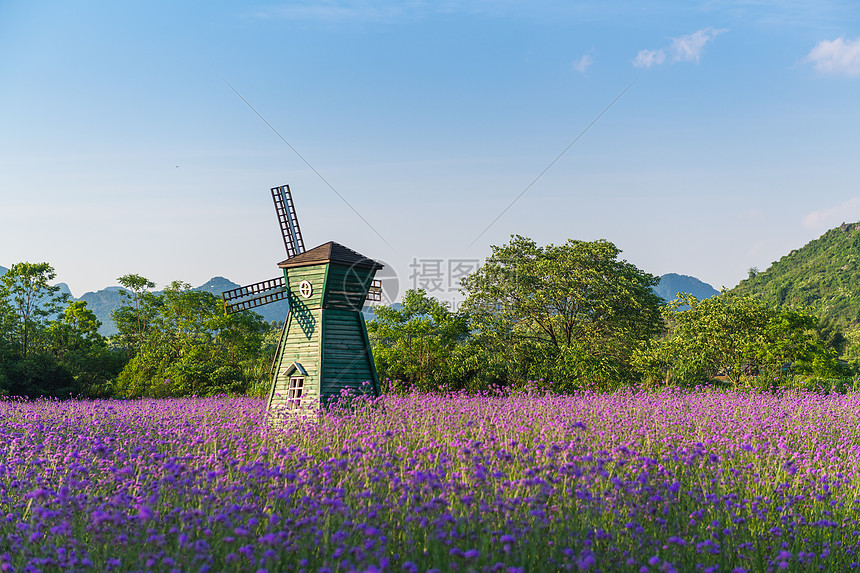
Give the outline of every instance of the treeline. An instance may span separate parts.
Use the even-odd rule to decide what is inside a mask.
[[[620,251],[610,241],[570,241],[561,245],[538,246],[533,240],[515,235],[508,244],[494,248],[482,267],[461,282],[466,299],[457,311],[417,290],[406,292],[401,308],[377,307],[368,328],[378,373],[384,390],[486,390],[495,387],[537,386],[560,393],[584,389],[608,390],[630,386],[692,386],[706,383],[766,389],[780,387],[832,388],[853,385],[858,366],[841,359],[847,342],[836,320],[820,319],[803,308],[771,306],[757,298],[726,293],[700,301],[685,293],[668,305],[652,291],[659,279],[618,258]],[[0,395],[70,397],[172,397],[226,393],[264,395],[281,328],[250,312],[225,316],[219,298],[176,281],[157,294],[150,280],[133,273],[119,278],[126,302],[111,314],[119,333],[107,339],[98,333],[100,323],[84,301],[71,301],[50,283],[56,274],[48,263],[17,263],[0,278]]]
[[[211,293],[192,290],[188,283],[173,282],[160,293],[151,292],[155,284],[142,276],[131,274],[117,279],[126,288],[124,304],[111,314],[119,333],[109,339],[99,334],[100,323],[85,301],[72,301],[49,283],[57,276],[49,263],[25,263],[14,264],[0,279],[0,395],[61,397],[78,396],[94,398],[151,396],[155,397],[250,393],[259,395],[267,385],[270,365],[279,330],[256,314],[248,313],[225,316],[220,301]]]
[[[562,245],[541,247],[531,240],[517,235],[506,245],[495,248],[483,267],[462,282],[466,300],[456,312],[419,290],[406,293],[402,308],[376,308],[376,318],[368,323],[376,364],[384,387],[396,390],[401,388],[482,390],[496,386],[536,385],[562,392],[587,388],[608,390],[626,386],[692,386],[707,383],[764,389],[789,386],[815,388],[851,385],[857,367],[839,359],[847,341],[833,321],[822,321],[803,309],[771,307],[757,299],[724,293],[702,301],[683,293],[675,303],[667,304],[651,291],[659,279],[618,258],[620,252],[610,241],[569,241]]]

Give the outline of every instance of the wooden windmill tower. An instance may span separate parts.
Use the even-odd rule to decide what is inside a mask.
[[[373,360],[362,310],[365,300],[380,301],[382,293],[380,281],[373,280],[375,274],[383,265],[335,242],[328,242],[306,252],[289,187],[285,185],[271,190],[288,258],[277,265],[284,271],[282,276],[222,293],[227,315],[284,299],[288,300],[289,308],[273,365],[273,373],[267,408],[278,410],[318,409],[346,389],[361,393],[379,394],[379,384]]]

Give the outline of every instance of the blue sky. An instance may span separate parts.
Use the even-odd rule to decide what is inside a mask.
[[[538,2],[491,1],[167,2],[24,2],[0,0],[0,266],[24,260],[50,262],[76,295],[112,284],[124,273],[139,273],[162,285],[176,279],[198,285],[217,274],[243,284],[274,277],[284,254],[268,189],[290,183],[308,247],[334,240],[390,265],[404,288],[445,284],[434,296],[457,300],[448,289],[448,263],[481,259],[516,232],[543,244],[604,238],[617,244],[626,260],[655,275],[671,272],[696,276],[718,288],[735,286],[752,266],[762,268],[842,222],[860,220],[860,8],[853,2],[736,1]],[[279,133],[279,137],[235,92],[239,94]]]

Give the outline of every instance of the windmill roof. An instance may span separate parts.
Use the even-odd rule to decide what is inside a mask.
[[[291,268],[333,262],[363,268],[371,268],[375,271],[381,269],[383,265],[356,252],[338,243],[331,241],[277,263],[280,268]]]

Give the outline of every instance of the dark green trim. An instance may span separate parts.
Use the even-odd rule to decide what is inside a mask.
[[[318,382],[317,386],[318,390],[318,403],[321,407],[325,407],[326,398],[323,392],[323,386],[325,378],[326,349],[325,340],[325,309],[320,307],[319,312],[320,329],[318,343],[318,354],[319,358],[318,369]],[[322,295],[325,296],[325,290]],[[321,301],[324,303],[324,299]]]
[[[276,351],[275,368],[273,369],[266,409],[267,413],[271,408],[272,402],[277,385],[281,363],[283,359],[283,354],[287,336],[283,336]],[[291,317],[291,313],[288,312],[284,322],[284,335],[288,330]]]
[[[324,268],[324,272],[322,284],[322,290],[320,294],[320,308],[324,309],[326,306],[326,298],[328,295],[327,291],[329,275],[331,270],[331,264],[326,264]],[[321,318],[322,321],[322,315]]]
[[[380,385],[377,372],[375,368],[375,363],[372,354],[372,350],[370,345],[369,338],[364,317],[363,312],[359,312],[360,323],[366,350],[366,355],[370,365],[370,369],[373,378],[372,381],[374,388],[375,396],[379,396],[381,394]]]

